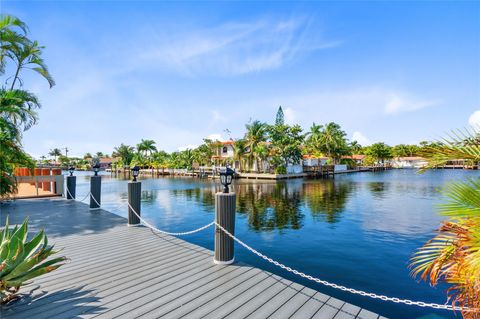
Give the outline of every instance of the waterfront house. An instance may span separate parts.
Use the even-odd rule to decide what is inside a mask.
[[[328,159],[327,157],[311,155],[310,154],[307,154],[303,155],[303,166],[306,167],[312,167],[326,165]]]
[[[366,157],[366,155],[360,154],[353,154],[355,155],[342,156],[342,159],[352,160],[356,165],[361,166],[362,166]]]
[[[427,163],[425,159],[422,157],[414,156],[410,156],[408,157],[396,157],[391,160],[391,165],[395,168],[420,168],[424,167]]]

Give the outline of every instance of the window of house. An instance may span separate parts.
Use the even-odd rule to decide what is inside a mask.
[[[227,147],[223,147],[223,153],[227,153]]]

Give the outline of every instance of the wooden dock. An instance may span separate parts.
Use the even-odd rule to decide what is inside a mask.
[[[376,319],[385,318],[378,315],[257,268],[238,262],[233,265],[223,266],[213,264],[213,252],[176,238],[155,233],[145,227],[128,227],[125,219],[104,210],[90,211],[86,204],[62,199],[36,199],[32,200],[20,200],[7,204],[0,204],[0,223],[4,224],[6,216],[10,215],[10,223],[21,223],[25,217],[30,216],[30,230],[33,232],[45,227],[51,243],[55,243],[57,249],[63,249],[62,254],[71,259],[66,265],[53,272],[35,280],[32,284],[21,289],[22,299],[0,309],[0,318],[141,318],[299,318]],[[209,229],[205,234],[213,236],[213,232]]]

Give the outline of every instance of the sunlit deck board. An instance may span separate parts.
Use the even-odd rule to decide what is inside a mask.
[[[60,199],[36,199],[32,200],[20,200],[0,207],[0,220],[3,225],[6,216],[10,215],[10,223],[20,223],[29,215],[32,232],[45,228],[51,242],[63,249],[62,253],[70,259],[69,263],[56,271],[38,279],[32,284],[23,288],[23,298],[8,307],[0,308],[0,318],[182,318],[338,318],[379,318],[378,315],[254,267],[241,263],[228,266],[213,265],[213,252],[173,237],[157,234],[144,227],[127,227],[125,219],[103,210],[90,211],[87,205],[77,202]],[[213,235],[213,231],[208,229],[209,235]]]

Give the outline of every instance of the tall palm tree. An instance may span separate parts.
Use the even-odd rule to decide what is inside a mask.
[[[434,286],[441,282],[448,282],[451,286],[448,290],[448,299],[461,307],[477,309],[473,311],[462,310],[463,317],[470,319],[480,319],[480,178],[474,177],[466,180],[449,184],[442,192],[448,198],[447,202],[440,206],[440,213],[447,218],[441,225],[436,236],[419,249],[411,260],[412,275],[417,276]],[[425,146],[422,155],[429,161],[426,169],[444,165],[449,160],[462,158],[476,163],[480,162],[480,143],[476,138],[480,134],[476,130],[467,132],[455,132],[440,143]]]
[[[246,146],[248,151],[248,155],[249,169],[253,161],[255,161],[257,165],[256,166],[257,172],[259,167],[258,162],[258,157],[256,152],[258,147],[261,143],[266,141],[267,133],[266,128],[266,124],[255,119],[251,124],[246,124],[246,128],[247,132],[245,134]]]
[[[245,156],[247,152],[246,141],[245,139],[239,139],[235,141],[233,145],[234,153],[234,160],[239,162],[239,170],[242,171],[243,161]]]
[[[11,59],[16,65],[15,72],[12,83],[10,89],[13,90],[17,81],[22,82],[20,75],[21,70],[26,69],[31,69],[45,78],[51,87],[55,86],[55,82],[41,56],[44,46],[40,46],[37,41],[29,42],[31,41],[25,41],[21,43],[15,43],[10,46],[7,51],[5,55]]]
[[[111,156],[115,155],[115,157],[119,157],[122,159],[122,163],[124,167],[129,166],[134,156],[135,149],[131,146],[126,145],[122,143],[119,147],[115,147],[114,150],[114,154]]]
[[[145,140],[143,138],[139,144],[137,144],[137,151],[139,152],[143,152],[145,156],[152,156],[150,155],[154,152],[158,150],[157,149],[155,145],[156,144],[155,141],[151,140]]]
[[[314,122],[310,128],[310,131],[306,133],[306,145],[309,152],[313,153],[317,153],[320,151],[323,125],[317,125]]]
[[[13,16],[9,15],[5,15],[1,14],[0,17],[0,40],[1,38],[0,46],[0,75],[4,74],[5,68],[5,60],[6,54],[9,50],[11,46],[24,42],[29,40],[25,36],[28,30],[26,24],[19,19]]]
[[[49,155],[54,157],[54,162],[56,163],[57,156],[61,156],[62,154],[61,150],[59,148],[55,148],[49,152]]]

